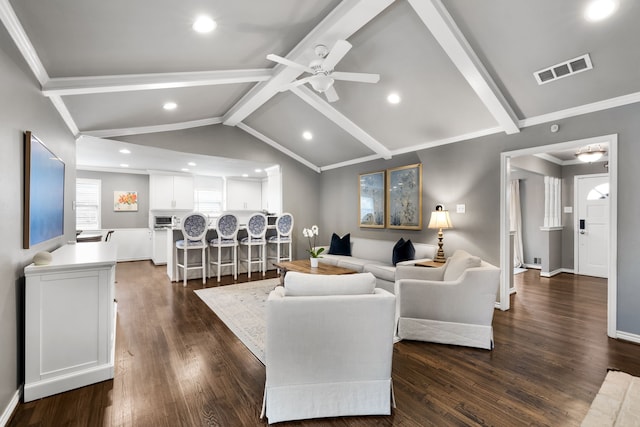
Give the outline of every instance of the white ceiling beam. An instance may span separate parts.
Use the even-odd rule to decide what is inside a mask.
[[[48,96],[60,96],[118,92],[148,90],[178,88],[213,85],[247,83],[265,81],[271,78],[274,70],[268,69],[248,69],[246,70],[235,70],[192,72],[162,73],[148,74],[101,76],[64,78],[51,78],[43,86],[43,95]]]
[[[473,89],[497,122],[507,134],[519,133],[520,129],[517,116],[464,36],[440,0],[408,0],[417,14]]]
[[[300,86],[289,89],[290,91],[299,97],[308,104],[344,130],[370,149],[380,157],[389,160],[392,156],[390,150],[378,141],[333,107],[310,89],[304,86]]]
[[[314,171],[320,174],[321,170],[319,167],[300,156],[258,131],[243,123],[238,123],[237,126],[239,128],[251,135],[264,142],[295,160],[301,163]]]
[[[221,117],[211,118],[191,121],[159,125],[148,126],[128,128],[98,130],[82,132],[82,135],[100,138],[106,138],[118,136],[122,136],[144,134],[152,133],[173,131],[193,128],[223,123]]]
[[[318,44],[324,44],[331,47],[338,40],[345,40],[365,25],[390,5],[395,0],[344,0],[295,47],[289,53],[286,58],[292,61],[307,64],[313,59],[313,48]],[[274,76],[270,81],[258,84],[235,104],[224,116],[223,124],[234,126],[238,124],[274,96],[282,86],[297,78],[303,72],[277,64],[274,68]]]

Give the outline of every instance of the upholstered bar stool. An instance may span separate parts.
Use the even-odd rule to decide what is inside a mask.
[[[275,223],[277,234],[268,238],[268,245],[275,246],[275,256],[268,256],[267,259],[277,263],[283,261],[292,261],[292,233],[294,222],[292,214],[288,213],[283,213],[277,217]],[[282,245],[288,246],[288,250],[284,251]]]
[[[216,225],[217,237],[209,242],[209,259],[210,265],[216,266],[217,272],[217,281],[220,282],[221,272],[221,267],[233,267],[234,279],[237,279],[238,264],[237,261],[237,252],[238,244],[237,235],[239,227],[238,219],[234,214],[228,213],[224,213],[216,220]],[[231,249],[227,259],[223,259],[222,254],[222,249]],[[212,250],[217,250],[217,257],[212,256]]]
[[[175,277],[178,278],[178,272],[181,267],[183,270],[183,286],[186,287],[188,271],[195,269],[202,269],[202,281],[205,285],[207,277],[206,249],[208,245],[206,241],[207,225],[207,217],[200,213],[194,212],[185,216],[181,221],[181,229],[183,236],[183,240],[178,240],[175,245],[174,251],[175,267]],[[201,263],[197,265],[189,265],[188,260],[188,251],[201,250]],[[178,256],[179,249],[183,251],[183,261],[180,263]]]
[[[247,267],[248,277],[251,277],[252,264],[258,264],[263,276],[266,274],[266,239],[265,237],[268,225],[266,216],[261,213],[253,213],[250,217],[247,223],[247,236],[240,241],[240,245],[247,247],[247,257],[239,261],[246,263]],[[252,247],[257,249],[256,257],[252,256]]]

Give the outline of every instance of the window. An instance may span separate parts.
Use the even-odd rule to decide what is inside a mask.
[[[81,230],[97,230],[101,229],[101,208],[100,204],[101,198],[101,180],[77,178],[76,181],[76,229]]]
[[[200,212],[211,217],[219,216],[222,211],[223,203],[223,181],[221,177],[195,176],[194,195],[194,207],[195,211]]]

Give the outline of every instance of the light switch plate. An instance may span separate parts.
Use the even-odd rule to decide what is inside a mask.
[[[564,213],[572,213],[573,211],[573,210],[572,206],[565,206],[564,209]]]
[[[466,208],[465,204],[457,204],[456,207],[456,213],[465,213],[466,209]]]

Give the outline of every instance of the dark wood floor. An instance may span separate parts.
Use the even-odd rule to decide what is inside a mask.
[[[453,426],[476,425],[511,426],[564,426],[579,425],[609,368],[616,368],[640,376],[640,346],[606,338],[606,284],[604,280],[562,274],[550,279],[539,278],[537,270],[516,275],[517,295],[512,296],[512,309],[507,312],[496,311],[494,319],[495,350],[490,351],[427,343],[405,341],[394,345],[393,378],[397,407],[391,416],[328,419],[282,424],[312,426]],[[167,280],[165,269],[146,262],[118,263],[116,292],[118,301],[118,312],[115,379],[25,404],[20,404],[9,426],[263,426],[267,423],[259,419],[265,373],[263,366],[192,291],[203,286],[199,281],[190,281],[187,288]],[[214,278],[205,286],[217,286]]]

